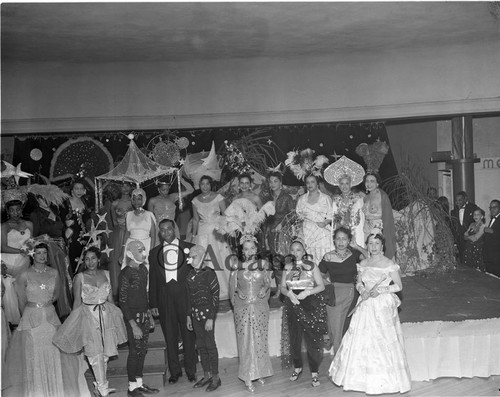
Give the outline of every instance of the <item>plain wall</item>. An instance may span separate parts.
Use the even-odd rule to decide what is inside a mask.
[[[500,109],[500,43],[476,43],[442,48],[415,49],[357,54],[334,54],[330,56],[283,59],[267,58],[168,63],[114,63],[110,64],[52,63],[2,63],[2,126],[5,133],[111,130],[118,129],[179,128],[367,120],[448,114],[487,112]]]
[[[436,151],[437,143],[437,129],[436,122],[423,122],[403,123],[395,125],[391,124],[386,127],[395,161],[399,172],[401,172],[404,166],[413,165],[418,166],[424,173],[423,177],[425,177],[431,186],[438,187],[438,173],[437,175],[438,166],[434,163],[430,163],[430,159],[432,152]]]

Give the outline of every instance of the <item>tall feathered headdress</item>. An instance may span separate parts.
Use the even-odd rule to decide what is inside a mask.
[[[356,149],[356,153],[363,158],[367,167],[367,173],[378,173],[379,168],[385,156],[389,152],[389,147],[387,143],[382,141],[377,141],[370,145],[364,143],[360,144]]]
[[[24,187],[19,187],[6,189],[2,189],[1,196],[1,205],[2,209],[4,208],[7,203],[13,201],[17,201],[21,202],[21,205],[24,206],[27,200],[26,188],[23,186]]]
[[[235,236],[239,231],[242,236],[240,243],[250,240],[255,241],[252,237],[259,231],[260,226],[266,218],[268,216],[275,214],[275,208],[274,203],[270,201],[263,205],[261,209],[258,211],[256,205],[246,198],[241,198],[233,201],[226,210],[223,216],[219,216],[214,219],[215,227],[220,233]]]
[[[32,184],[27,187],[27,192],[34,194],[35,196],[39,196],[45,199],[49,203],[58,206],[62,205],[63,202],[70,197],[70,196],[62,191],[58,186],[51,184],[47,185],[39,184]]]
[[[310,174],[320,177],[323,166],[329,163],[327,156],[320,155],[314,158],[315,151],[309,148],[299,151],[292,151],[287,153],[288,158],[285,162],[285,164],[293,173],[299,180],[304,180],[305,177]]]

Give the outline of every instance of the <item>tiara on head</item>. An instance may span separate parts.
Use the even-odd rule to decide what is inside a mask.
[[[299,243],[304,247],[302,248],[306,249],[306,245],[304,239],[298,236],[293,236],[291,240],[290,246],[295,243]]]
[[[243,234],[241,238],[240,239],[240,245],[242,245],[246,242],[253,242],[257,245],[258,244],[258,240],[257,239],[254,235],[247,233],[248,234]]]

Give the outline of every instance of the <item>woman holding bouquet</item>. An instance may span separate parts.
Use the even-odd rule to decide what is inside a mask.
[[[361,391],[369,394],[404,393],[410,390],[411,386],[410,376],[404,348],[404,342],[397,309],[400,304],[400,300],[395,293],[402,290],[402,284],[399,272],[399,266],[390,259],[384,256],[385,240],[381,234],[369,235],[367,244],[370,257],[358,264],[358,280],[356,287],[360,295],[350,326],[332,363],[329,372],[333,382],[347,390]]]

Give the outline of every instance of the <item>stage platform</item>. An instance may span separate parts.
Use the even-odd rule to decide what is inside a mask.
[[[413,381],[426,381],[442,377],[488,377],[492,375],[500,375],[500,279],[469,268],[459,268],[452,272],[435,275],[419,275],[403,278],[402,302],[400,312],[407,356]],[[220,358],[238,357],[233,315],[227,301],[221,303],[221,310],[217,317],[215,334]],[[269,351],[271,356],[280,356],[281,324],[281,308],[277,299],[272,299],[269,328]]]

